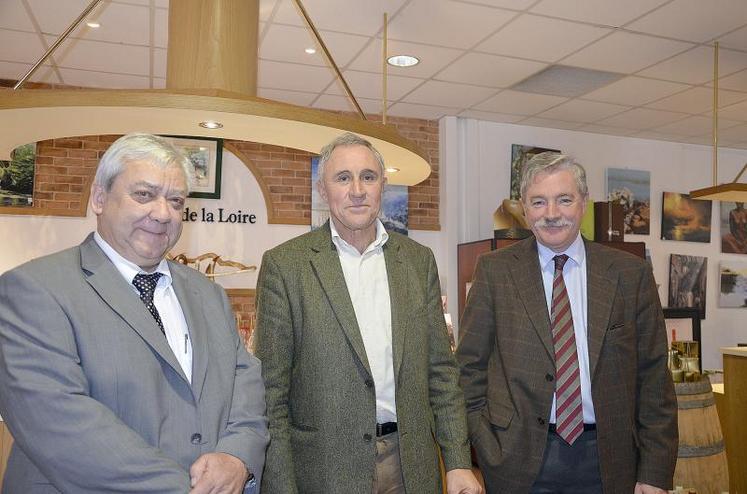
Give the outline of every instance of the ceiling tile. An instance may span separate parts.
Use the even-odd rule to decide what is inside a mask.
[[[712,138],[709,136],[696,136],[692,137],[684,137],[682,142],[690,144],[705,145],[712,145]]]
[[[643,139],[664,141],[675,142],[685,142],[687,138],[683,136],[676,135],[659,132],[652,130],[645,130],[633,134],[629,137],[633,137]]]
[[[573,22],[533,15],[525,14],[514,20],[476,47],[478,51],[524,58],[549,62],[554,62],[568,55],[591,42],[611,32],[610,30]]]
[[[165,78],[167,70],[167,52],[165,49],[153,48],[153,75],[156,77]]]
[[[722,48],[732,48],[747,51],[747,26],[744,27],[722,36],[717,40],[721,42],[720,43]]]
[[[321,92],[333,79],[333,72],[329,69],[325,67],[319,67],[262,60],[259,62],[258,75],[258,86],[268,88],[313,92]]]
[[[31,68],[32,64],[27,64],[21,63],[0,61],[0,79],[9,79],[7,80],[17,81]],[[59,84],[61,82],[55,73],[48,64],[41,66],[31,77],[29,80],[35,82],[43,82],[55,84]]]
[[[91,71],[60,68],[60,72],[62,76],[63,83],[67,85],[96,88],[121,89],[146,89],[150,87],[150,77],[107,73]]]
[[[414,66],[406,68],[388,66],[389,74],[423,78],[429,78],[455,59],[464,52],[459,50],[405,42],[393,41],[389,40],[388,45],[388,54],[393,55],[407,54],[418,57],[421,62]],[[382,68],[382,39],[376,39],[367,46],[364,51],[346,68],[369,72],[380,72]]]
[[[682,42],[625,32],[616,32],[562,60],[563,64],[622,73],[630,73],[635,72],[687,49],[692,45]]]
[[[713,119],[705,116],[692,116],[685,119],[669,124],[658,127],[655,130],[666,133],[687,136],[698,136],[712,133]],[[721,130],[740,125],[741,122],[724,119],[719,119],[719,129]]]
[[[589,124],[577,128],[578,131],[595,133],[600,134],[612,135],[619,136],[627,136],[637,131],[633,129],[627,129],[616,127],[607,126],[598,124]]]
[[[397,12],[406,0],[391,0],[361,1],[351,2],[351,0],[304,0],[303,4],[310,18],[317,29],[372,36],[382,29],[384,12],[390,13],[390,31],[392,19],[391,15]],[[280,4],[273,20],[277,23],[288,24],[305,27],[306,23],[301,14],[292,0],[278,0]]]
[[[35,29],[21,1],[10,1],[6,0],[1,2],[0,3],[0,28],[8,28],[16,30],[21,30],[31,32],[35,32]]]
[[[495,31],[515,16],[515,12],[447,0],[411,0],[390,22],[388,33],[390,39],[461,48],[469,48]]]
[[[707,111],[712,111],[713,105],[713,92],[712,88],[696,87],[691,89],[663,99],[649,104],[648,103],[647,107],[656,109],[689,113],[694,114],[700,114]],[[721,108],[747,99],[747,93],[736,92],[721,89],[719,92],[719,107]]]
[[[657,127],[677,121],[687,117],[687,114],[642,108],[636,108],[600,121],[600,124],[609,126],[636,129],[645,129]]]
[[[320,96],[312,105],[315,108],[327,110],[338,111],[357,112],[356,108],[347,97],[325,94]],[[357,101],[364,113],[369,114],[381,114],[381,102],[373,99],[357,98]]]
[[[625,106],[597,102],[578,100],[572,100],[537,115],[538,117],[552,119],[583,123],[590,123],[610,116],[630,108]]]
[[[378,100],[382,99],[382,77],[380,73],[376,73],[352,71],[344,71],[343,75],[356,98],[368,98]],[[387,78],[387,99],[390,101],[398,100],[413,89],[424,82],[425,80],[408,77],[393,76],[389,75]],[[329,94],[344,96],[345,92],[340,84],[333,84],[325,91]]]
[[[567,19],[588,22],[615,27],[619,27],[656,8],[670,0],[627,0],[623,2],[616,0],[543,0],[529,11]]]
[[[518,123],[522,125],[538,127],[546,127],[560,129],[573,130],[584,124],[576,122],[572,122],[550,119],[535,117],[530,117]]]
[[[467,53],[433,77],[440,80],[499,88],[509,87],[544,69],[547,65],[542,63],[493,55],[474,53]]]
[[[741,121],[743,122],[747,121],[747,100],[721,109],[719,111],[719,116],[724,118]]]
[[[719,80],[719,89],[731,89],[736,90],[743,91],[747,92],[747,70],[741,71],[726,77],[721,77]]]
[[[719,140],[723,139],[726,141],[731,141],[742,142],[747,141],[747,125],[739,125],[724,129],[719,129]]]
[[[687,51],[668,60],[659,63],[640,72],[639,75],[692,84],[702,84],[713,80],[713,65],[714,53],[712,48],[700,46]],[[747,54],[731,50],[720,49],[719,54],[719,77],[736,72],[747,67]]]
[[[670,3],[632,23],[625,28],[666,37],[696,42],[706,42],[721,34],[728,32],[743,25],[747,20],[747,3],[743,0],[718,0],[717,4],[701,0],[675,0]]]
[[[532,115],[546,110],[568,100],[562,97],[521,92],[509,90],[505,90],[494,96],[474,106],[475,109],[487,111],[508,113],[519,115]]]
[[[454,1],[467,3],[478,4],[494,7],[510,9],[511,10],[524,10],[537,1],[535,0],[454,0]]]
[[[496,92],[492,89],[473,86],[466,86],[447,82],[435,81],[428,81],[403,98],[403,102],[440,106],[457,107],[461,109],[469,107],[487,98]]]
[[[644,104],[686,89],[690,86],[682,84],[638,77],[633,76],[629,76],[590,93],[584,95],[584,99],[627,105],[632,105],[636,106]]]
[[[480,120],[507,123],[514,123],[525,118],[524,116],[490,112],[468,109],[459,113],[459,117],[476,119]]]
[[[34,63],[44,54],[45,48],[37,34],[24,32],[4,30],[0,30],[0,60],[9,62]]]
[[[153,88],[156,89],[162,89],[166,87],[166,79],[164,78],[152,78],[153,82]]]
[[[259,50],[259,56],[264,59],[312,65],[328,66],[328,63],[321,49],[308,29],[300,27],[271,24],[262,41]],[[350,61],[363,47],[370,38],[332,32],[321,32],[320,35],[330,52],[336,64],[341,67],[347,65]],[[313,54],[307,54],[304,50],[310,47],[318,50]]]
[[[459,108],[448,108],[436,106],[422,105],[407,103],[397,103],[388,110],[388,114],[392,116],[401,116],[413,118],[418,118],[434,120],[438,119],[444,116],[448,116],[455,115],[459,112]]]
[[[55,60],[60,67],[135,75],[149,75],[150,71],[149,50],[146,46],[140,46],[124,45],[115,43],[77,39],[68,39],[62,43],[55,53]],[[47,43],[51,45],[55,39],[47,36]]]
[[[313,93],[296,91],[288,91],[265,88],[258,88],[258,96],[263,98],[301,106],[310,106],[312,102],[318,95],[317,93]]]
[[[279,0],[259,0],[259,19],[264,22],[268,21],[275,8],[275,7]]]
[[[154,14],[154,31],[153,42],[156,47],[167,48],[168,42],[168,10],[160,9],[155,9]]]

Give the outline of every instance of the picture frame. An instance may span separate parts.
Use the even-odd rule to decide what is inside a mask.
[[[671,348],[672,340],[672,331],[676,331],[677,341],[693,341],[697,342],[699,350],[698,359],[698,368],[702,370],[702,351],[700,310],[696,307],[666,307],[662,309],[667,329],[667,336],[668,348]]]
[[[33,197],[36,155],[36,142],[17,147],[12,151],[10,160],[0,160],[0,207],[27,208],[33,206]]]
[[[701,320],[706,318],[707,257],[676,254],[672,253],[670,257],[668,306],[681,308],[698,307]]]
[[[194,167],[194,178],[191,191],[188,198],[221,199],[221,186],[223,139],[198,136],[172,136],[168,135],[163,137],[169,141],[191,161]]]
[[[512,144],[511,153],[510,188],[510,199],[520,199],[520,181],[522,168],[531,158],[537,154],[548,151],[560,153],[560,150],[536,146],[516,144]]]

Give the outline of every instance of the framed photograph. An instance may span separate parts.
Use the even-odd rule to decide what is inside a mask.
[[[33,195],[36,149],[36,143],[31,143],[18,147],[12,151],[10,161],[0,161],[0,206],[23,207],[28,207],[33,205]]]
[[[525,163],[535,155],[543,152],[550,151],[559,153],[559,150],[532,146],[513,144],[511,154],[510,199],[520,199],[520,179],[521,171]]]
[[[408,235],[408,227],[409,209],[408,204],[409,196],[408,187],[403,185],[391,185],[387,184],[384,187],[379,218],[388,231],[394,231],[404,235]],[[312,157],[311,162],[311,193],[312,199],[311,226],[312,230],[321,227],[329,218],[329,209],[327,204],[322,198],[318,191],[317,185],[318,177],[318,157]]]
[[[220,199],[221,195],[221,176],[223,140],[219,139],[202,137],[163,136],[187,156],[194,166],[194,181],[192,185],[192,191],[189,196],[193,198]]]
[[[668,306],[674,308],[680,308],[695,307],[699,309],[700,319],[706,319],[706,293],[707,257],[671,254],[670,261],[669,291]]]
[[[668,348],[672,348],[672,341],[692,341],[697,342],[698,352],[698,368],[702,369],[701,346],[701,326],[699,313],[699,309],[695,307],[686,307],[681,308],[665,307],[663,310],[664,317],[667,330]]]
[[[610,168],[606,170],[608,200],[622,205],[624,213],[624,228],[625,234],[641,234],[646,235],[650,234],[650,171]]]
[[[747,254],[747,210],[742,202],[729,202],[721,201],[720,207],[721,239],[721,252],[726,253]]]
[[[719,266],[720,282],[719,307],[730,308],[747,308],[747,262],[741,261],[721,261]]]
[[[672,240],[709,243],[711,235],[711,219],[712,201],[691,199],[689,194],[684,194],[669,192],[663,192],[661,235],[661,240]]]

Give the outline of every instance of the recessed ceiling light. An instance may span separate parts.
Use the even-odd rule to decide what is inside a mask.
[[[388,167],[384,170],[388,173],[395,173],[400,171],[400,169],[395,167]]]
[[[310,47],[303,50],[308,54],[314,54],[316,53],[316,49],[312,47]]]
[[[95,21],[91,21],[86,23],[87,26],[95,29],[100,27],[100,23]]]
[[[393,66],[400,67],[410,67],[416,65],[421,61],[419,59],[413,56],[407,55],[396,55],[388,58],[387,63]]]
[[[216,121],[208,120],[210,121],[204,121],[199,123],[199,126],[204,128],[211,129],[218,129],[223,127],[223,124],[220,123]]]

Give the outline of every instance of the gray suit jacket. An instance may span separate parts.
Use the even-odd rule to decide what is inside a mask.
[[[264,366],[271,439],[262,487],[267,494],[286,493],[350,494],[371,492],[375,464],[376,422],[375,391],[368,360],[337,252],[331,239],[329,225],[270,250],[264,256],[258,282],[256,348]],[[384,251],[391,299],[393,359],[402,471],[408,494],[441,493],[437,449],[439,445],[447,470],[470,467],[463,396],[457,384],[458,372],[449,344],[441,306],[437,268],[430,250],[401,235],[390,233]]]
[[[461,382],[467,401],[470,436],[490,493],[518,494],[528,492],[541,467],[548,431],[546,420],[550,415],[555,384],[554,348],[535,240],[531,238],[508,247],[482,256],[479,260],[460,327],[462,335],[457,354],[461,369]],[[589,360],[601,475],[605,493],[632,493],[636,480],[663,488],[671,487],[677,452],[677,409],[672,380],[666,365],[666,337],[662,312],[651,270],[645,262],[631,255],[592,243],[586,243],[588,312],[587,323]]]
[[[191,386],[152,316],[90,235],[80,246],[27,263],[0,276],[0,411],[15,439],[4,482],[3,493],[188,493],[190,465],[203,453],[218,451],[238,456],[258,478],[263,470],[265,448],[268,440],[263,386],[259,361],[244,350],[236,331],[231,308],[224,291],[192,268],[170,262],[174,288],[185,315],[193,345],[193,378]]]

